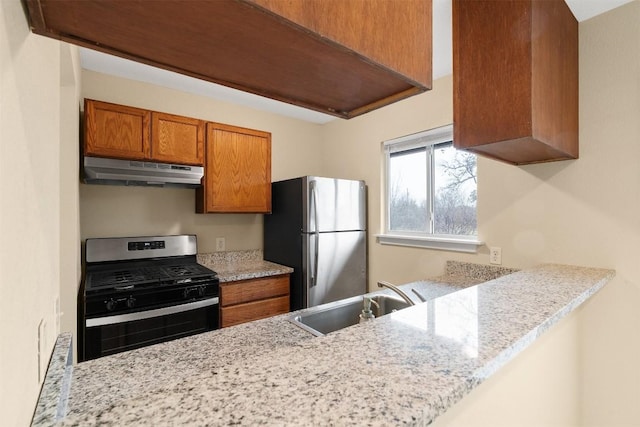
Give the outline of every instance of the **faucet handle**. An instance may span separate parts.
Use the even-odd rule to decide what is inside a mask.
[[[378,306],[378,304],[369,297],[364,296],[363,299],[363,309],[360,315],[359,316],[359,323],[361,323],[372,320],[376,317],[375,316],[371,309],[371,302]]]
[[[375,305],[378,308],[380,308],[379,304],[374,300],[370,297],[365,296],[363,297],[364,305],[364,309],[366,310],[370,310],[371,308],[371,304]]]
[[[425,297],[418,292],[415,288],[411,288],[412,292],[422,301],[420,302],[425,302],[427,301]]]

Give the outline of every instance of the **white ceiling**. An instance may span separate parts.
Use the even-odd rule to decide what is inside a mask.
[[[319,124],[325,123],[335,119],[335,117],[314,111],[200,80],[88,49],[80,48],[81,66],[85,69],[153,84],[203,96],[207,96],[215,99],[275,113]],[[451,0],[433,0],[433,78],[435,79],[451,74],[452,70],[451,9]],[[565,0],[578,21],[583,21],[634,0]]]

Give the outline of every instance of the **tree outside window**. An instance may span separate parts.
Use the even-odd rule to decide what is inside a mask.
[[[476,155],[457,150],[452,146],[452,126],[443,127],[385,143],[387,174],[387,232],[423,235],[466,236],[477,236],[476,204],[477,200],[477,178]]]

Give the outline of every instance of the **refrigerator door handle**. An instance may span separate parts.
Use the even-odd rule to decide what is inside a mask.
[[[313,265],[311,269],[311,280],[310,287],[316,286],[317,280],[318,261],[319,251],[319,229],[317,221],[318,220],[317,199],[317,195],[316,190],[315,181],[310,181],[309,185],[311,192],[311,202],[313,205],[313,221],[314,227],[315,243],[314,260]]]

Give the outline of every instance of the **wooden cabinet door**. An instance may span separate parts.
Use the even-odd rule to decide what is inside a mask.
[[[151,156],[155,161],[162,162],[203,166],[204,162],[204,122],[197,119],[157,112],[153,112],[151,116],[152,123],[151,130]]]
[[[564,0],[493,1],[489,0],[453,0],[453,28],[454,146],[513,164],[524,164],[578,158],[578,23]]]
[[[243,212],[268,213],[271,209],[271,133],[214,123],[207,123],[205,174],[204,187],[198,191],[197,206],[197,211],[210,213],[219,212]]]
[[[85,129],[84,154],[89,156],[108,157],[126,159],[146,159],[150,158],[149,129],[150,112],[146,110],[103,102],[85,99]]]

